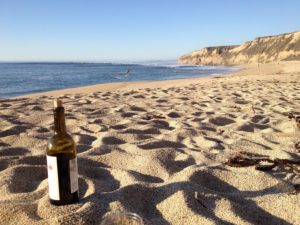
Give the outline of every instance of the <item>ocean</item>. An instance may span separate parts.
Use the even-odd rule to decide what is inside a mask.
[[[181,65],[177,65],[175,61],[153,61],[141,63],[53,63],[0,63],[0,98],[9,98],[29,94],[54,90],[91,85],[105,83],[122,82],[143,81],[168,80],[197,77],[203,77],[231,72],[237,69],[233,67],[215,66],[203,66]]]

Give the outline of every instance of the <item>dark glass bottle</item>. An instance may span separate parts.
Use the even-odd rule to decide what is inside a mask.
[[[61,100],[58,99],[54,101],[54,135],[49,139],[47,147],[47,164],[48,176],[49,194],[50,202],[55,205],[64,205],[73,203],[78,202],[79,198],[78,187],[78,173],[77,164],[76,149],[76,145],[72,137],[66,132],[65,117],[64,108]]]

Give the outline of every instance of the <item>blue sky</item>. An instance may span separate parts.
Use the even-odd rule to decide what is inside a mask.
[[[300,0],[247,0],[187,0],[183,1],[157,0],[114,0],[104,1],[80,0],[0,0],[0,61],[108,61],[131,60],[176,59],[183,54],[206,46],[239,44],[256,37],[300,30]]]

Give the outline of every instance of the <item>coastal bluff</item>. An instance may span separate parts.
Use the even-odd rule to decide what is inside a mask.
[[[272,36],[258,37],[252,41],[248,41],[240,45],[225,46],[207,47],[200,50],[194,51],[190,53],[179,58],[178,63],[181,64],[206,65],[237,65],[241,64],[262,63],[268,63],[282,61],[287,61],[300,60],[300,31],[288,33]]]

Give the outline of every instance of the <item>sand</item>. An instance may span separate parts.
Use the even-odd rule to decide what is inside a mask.
[[[139,214],[146,224],[158,225],[243,224],[300,224],[300,196],[295,185],[300,183],[298,170],[300,155],[295,145],[300,139],[295,120],[288,118],[288,112],[300,116],[300,62],[290,62],[288,63],[243,66],[240,72],[229,75],[198,79],[187,79],[172,81],[124,83],[102,85],[43,93],[20,98],[0,99],[0,224],[100,224],[102,217],[113,211],[129,211]],[[63,101],[66,109],[67,127],[78,144],[78,154],[80,202],[72,205],[57,207],[51,205],[48,201],[48,191],[45,153],[47,140],[52,134],[53,117],[52,112],[52,100],[59,95]],[[250,159],[263,156],[271,159],[289,160],[294,166],[279,164],[269,171],[256,170],[255,166],[235,167],[225,164],[229,159],[237,155],[247,153]]]

